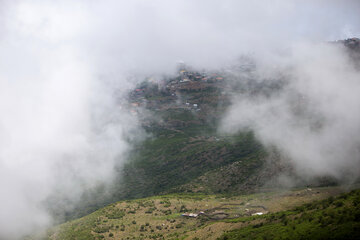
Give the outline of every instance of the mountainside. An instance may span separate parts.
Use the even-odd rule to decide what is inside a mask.
[[[286,211],[275,214],[270,214],[266,216],[262,216],[252,221],[243,227],[224,234],[219,240],[242,239],[360,239],[360,191],[358,190],[340,196],[336,198],[331,197],[325,200],[313,202],[296,208],[290,211]]]
[[[110,194],[104,194],[100,189],[85,196],[81,206],[77,210],[68,213],[68,218],[79,217],[114,201],[144,197],[161,194],[180,192],[198,192],[210,194],[219,193],[238,193],[248,191],[253,191],[262,186],[273,175],[280,170],[283,166],[267,164],[268,154],[262,145],[256,139],[251,131],[244,131],[238,134],[226,135],[218,132],[219,121],[230,103],[230,87],[223,76],[218,73],[200,73],[180,69],[178,77],[169,79],[161,83],[156,83],[148,80],[138,86],[129,96],[129,102],[127,106],[132,113],[138,115],[146,132],[145,140],[135,144],[126,163],[118,169],[118,178],[110,190]]]
[[[287,84],[286,77],[280,77],[271,81],[255,79],[252,73],[256,67],[251,60],[244,58],[240,65],[229,71],[210,72],[194,70],[184,64],[180,64],[177,75],[172,77],[164,77],[157,80],[151,76],[137,86],[133,91],[129,93],[127,101],[119,101],[119,107],[127,109],[140,120],[144,131],[141,141],[129,139],[133,147],[126,162],[118,167],[115,182],[105,191],[102,185],[84,194],[80,203],[73,209],[65,210],[61,207],[50,208],[53,213],[59,221],[77,218],[85,215],[110,203],[125,199],[131,199],[171,193],[189,193],[193,192],[211,194],[226,193],[237,194],[249,192],[255,192],[261,189],[278,185],[278,176],[289,178],[279,183],[289,186],[323,186],[337,184],[337,179],[325,176],[304,179],[296,175],[288,161],[274,149],[265,148],[256,138],[251,130],[245,129],[237,133],[225,134],[219,131],[222,119],[232,102],[233,95],[244,94],[254,96],[272,96],[278,94]],[[356,38],[335,42],[345,46],[354,62],[358,62],[360,41]],[[50,200],[48,206],[58,206]],[[241,75],[241,82],[234,72]]]
[[[145,114],[143,125],[149,137],[134,149],[127,163],[122,170],[120,189],[116,191],[120,198],[144,197],[154,194],[174,192],[201,192],[206,193],[239,192],[247,190],[253,190],[265,183],[259,180],[256,181],[250,177],[259,174],[266,162],[267,152],[251,131],[245,130],[237,134],[226,135],[219,132],[218,128],[222,117],[230,104],[232,91],[228,78],[225,74],[190,71],[184,67],[179,69],[179,77],[169,79],[160,84],[148,83],[141,86],[130,95],[132,110],[141,117]],[[261,90],[265,86],[256,86],[252,89]],[[218,173],[224,177],[220,183]],[[245,83],[237,86],[242,88]]]
[[[278,0],[268,4],[247,0],[201,1],[156,1],[134,0],[129,1],[61,0],[46,1],[34,0],[0,0],[0,240],[129,240],[168,239],[172,240],[227,239],[284,239],[359,238],[360,136],[360,0],[338,1],[296,1]]]
[[[117,178],[112,186],[105,192],[102,186],[84,195],[82,200],[75,210],[70,210],[65,213],[65,219],[72,219],[83,216],[101,207],[119,200],[139,198],[162,194],[185,192],[194,192],[210,194],[227,193],[236,194],[248,192],[255,192],[261,188],[273,186],[272,181],[276,181],[277,177],[284,174],[292,178],[291,185],[299,186],[312,185],[318,186],[336,183],[334,179],[325,178],[296,181],[296,175],[292,172],[292,168],[288,162],[283,160],[276,149],[266,149],[256,138],[251,130],[244,130],[238,133],[225,134],[218,131],[222,118],[231,104],[233,94],[246,93],[254,96],[263,95],[268,96],[277,94],[287,82],[282,78],[269,81],[261,81],[252,79],[251,74],[247,74],[242,81],[232,81],[238,77],[228,72],[200,72],[180,64],[178,73],[176,77],[165,78],[161,81],[149,78],[142,82],[129,94],[127,103],[121,103],[120,107],[125,108],[138,117],[144,130],[142,141],[131,140],[133,148],[128,157],[127,161],[117,168]],[[243,73],[253,71],[254,66],[250,60],[244,60],[239,71]],[[55,212],[54,215],[63,215]]]
[[[260,237],[267,237],[272,240],[275,235],[283,237],[293,236],[297,239],[302,237],[306,239],[319,236],[324,233],[330,236],[337,231],[335,236],[357,236],[359,225],[359,212],[360,190],[354,191],[336,198],[332,197],[344,191],[340,188],[308,188],[289,191],[275,191],[264,193],[237,196],[217,195],[185,194],[176,194],[153,197],[142,199],[122,201],[110,205],[82,218],[63,224],[48,231],[47,235],[44,239],[127,239],[236,239],[242,237],[253,239]],[[345,235],[344,231],[348,231]]]

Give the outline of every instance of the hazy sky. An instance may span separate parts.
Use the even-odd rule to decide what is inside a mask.
[[[119,98],[135,84],[128,76],[135,75],[172,73],[177,61],[182,60],[194,66],[204,68],[219,68],[230,63],[241,54],[251,53],[260,61],[264,68],[287,61],[294,61],[296,71],[307,71],[308,65],[325,54],[329,58],[336,56],[335,63],[327,62],[324,69],[332,69],[334,64],[345,59],[337,50],[329,50],[333,55],[320,51],[308,56],[313,50],[311,43],[345,38],[360,35],[360,1],[329,0],[295,1],[284,0],[266,1],[243,1],[235,0],[207,1],[203,0],[193,1],[138,0],[124,1],[107,0],[97,1],[93,0],[81,1],[1,0],[0,5],[0,211],[0,239],[12,239],[52,223],[41,203],[55,191],[60,192],[76,201],[84,189],[95,185],[100,181],[111,181],[113,165],[122,161],[122,157],[130,147],[124,139],[138,127],[137,120],[115,104],[114,90]],[[330,76],[323,71],[318,77],[332,77],[334,85],[319,93],[332,97],[342,73],[347,74],[350,82],[341,94],[338,104],[343,103],[343,94],[354,93],[358,86],[354,79],[358,76],[356,71],[344,68]],[[345,133],[355,130],[358,113],[348,116],[349,125]],[[319,85],[307,80],[307,86],[316,89],[328,83],[324,80]],[[277,142],[277,139],[269,139],[266,131],[257,133],[261,139]],[[239,127],[243,125],[243,119],[235,117],[232,124]],[[294,81],[294,88],[305,88],[301,81]],[[238,109],[233,108],[228,115],[238,116]],[[291,58],[282,58],[283,50]],[[285,97],[279,100],[284,107]],[[317,73],[309,70],[310,77]],[[333,110],[333,116],[341,116]],[[309,93],[310,99],[317,94]],[[354,103],[347,98],[345,103]],[[359,107],[353,104],[351,109]],[[260,121],[256,127],[262,126]],[[294,135],[301,131],[295,130]]]

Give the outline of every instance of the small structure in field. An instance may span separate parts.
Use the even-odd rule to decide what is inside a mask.
[[[257,213],[253,213],[252,216],[264,215],[263,214],[265,213],[261,212],[255,212]]]
[[[185,213],[180,216],[187,217],[196,218],[200,215],[204,214],[204,212],[202,211],[198,212],[200,213]]]

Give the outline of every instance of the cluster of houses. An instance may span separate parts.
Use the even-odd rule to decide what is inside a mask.
[[[166,82],[160,87],[165,94],[168,94],[175,100],[179,99],[177,95],[178,91],[196,88],[200,88],[204,86],[208,86],[209,84],[223,80],[223,77],[216,73],[209,73],[205,71],[195,71],[188,67],[184,63],[180,63],[178,67],[178,76]],[[156,100],[149,100],[149,91],[152,91],[149,85],[145,85],[132,91],[129,96],[131,104],[130,105],[130,110],[132,114],[137,115],[139,107],[144,106],[156,109],[162,104]],[[191,103],[185,100],[176,106],[196,111],[200,111],[201,110],[198,103]],[[154,78],[149,78],[147,82],[151,85],[155,84],[157,85],[159,84],[152,79]]]
[[[184,83],[197,81],[198,83],[199,81],[206,82],[211,82],[222,81],[224,78],[216,73],[208,73],[205,71],[199,72],[188,70],[184,67],[179,70],[179,83]]]

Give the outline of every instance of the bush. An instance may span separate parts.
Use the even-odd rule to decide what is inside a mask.
[[[121,225],[121,227],[120,231],[125,231],[125,225]]]
[[[340,200],[339,200],[335,202],[335,206],[337,207],[341,207],[345,204]]]
[[[95,228],[94,231],[94,232],[99,233],[104,233],[109,231],[110,230],[110,226],[99,226]]]
[[[106,214],[106,218],[107,217],[110,219],[120,219],[124,217],[125,216],[125,212],[122,210],[116,209],[118,210],[115,210],[111,212]]]
[[[180,223],[175,226],[177,228],[181,228],[182,226],[182,224]]]
[[[162,214],[168,215],[172,214],[172,212],[169,208],[168,210],[161,211],[164,213]]]
[[[152,214],[155,209],[154,208],[150,208],[146,210],[145,213],[148,214]]]

